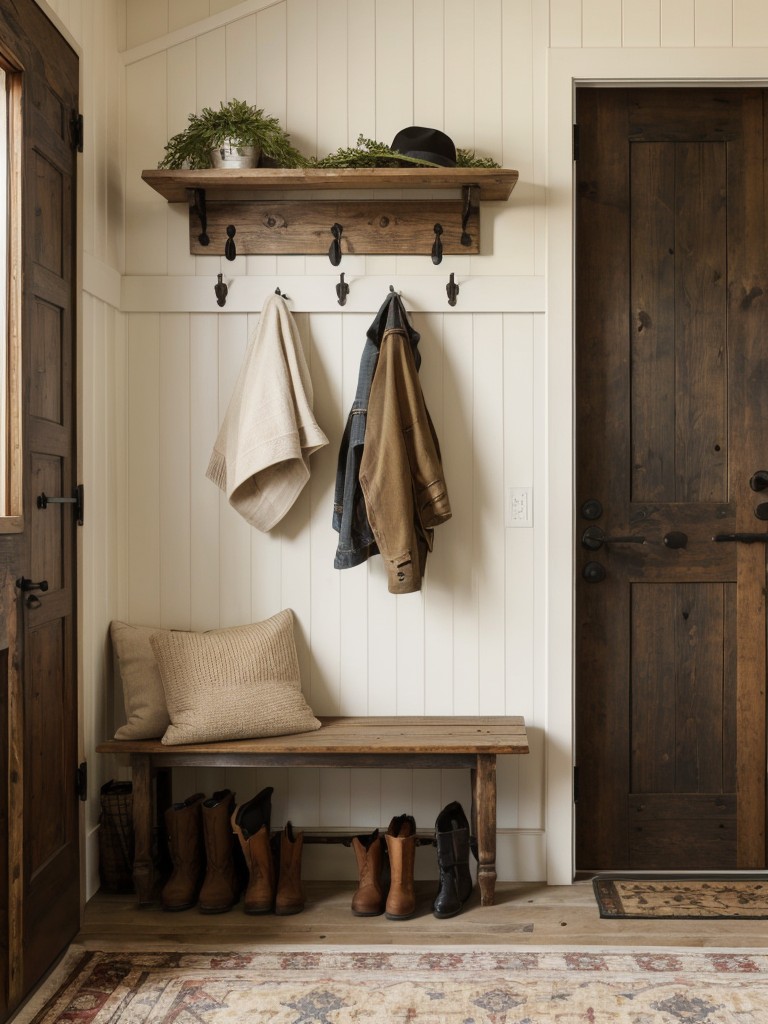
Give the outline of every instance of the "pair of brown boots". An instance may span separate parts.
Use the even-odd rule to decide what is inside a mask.
[[[249,878],[244,897],[244,912],[250,914],[265,914],[273,911],[278,915],[288,915],[297,913],[304,909],[305,899],[301,876],[301,861],[303,845],[303,832],[294,833],[290,820],[283,831],[274,837],[270,838],[271,798],[273,787],[267,787],[249,801],[238,806],[231,816],[232,831],[238,838],[244,856]]]
[[[376,916],[383,912],[389,920],[402,920],[411,917],[417,908],[414,885],[414,872],[416,841],[416,829],[414,817],[405,814],[393,817],[382,841],[378,828],[368,836],[353,837],[352,845],[357,861],[359,880],[358,887],[352,899],[352,912],[357,916]],[[388,889],[384,881],[384,843],[389,863],[390,876]]]
[[[173,868],[171,876],[161,892],[162,908],[169,911],[185,910],[197,905],[201,913],[213,914],[226,912],[238,902],[243,888],[242,869],[238,870],[233,832],[237,837],[244,856],[248,877],[245,887],[245,912],[292,914],[304,909],[304,896],[301,881],[301,859],[303,833],[294,834],[290,821],[275,839],[279,845],[276,859],[271,845],[269,828],[272,788],[268,787],[246,804],[236,806],[235,795],[228,789],[215,793],[207,801],[201,792],[171,806],[164,814]]]

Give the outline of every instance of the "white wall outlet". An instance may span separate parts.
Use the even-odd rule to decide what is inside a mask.
[[[508,487],[506,494],[505,526],[509,528],[532,527],[533,523],[532,494],[532,487]]]

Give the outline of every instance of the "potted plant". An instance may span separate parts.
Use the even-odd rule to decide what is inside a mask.
[[[292,145],[277,118],[265,114],[263,110],[236,98],[226,103],[222,101],[218,110],[205,106],[200,114],[189,114],[187,128],[171,137],[165,147],[165,156],[158,166],[162,169],[200,169],[213,166],[226,167],[256,167],[261,159],[278,166],[287,167],[303,166],[308,162]]]

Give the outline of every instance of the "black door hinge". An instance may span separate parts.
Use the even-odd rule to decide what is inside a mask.
[[[579,160],[580,146],[580,138],[579,125],[574,123],[572,127],[573,131],[572,143],[573,159],[575,161]]]
[[[574,803],[578,802],[579,796],[579,769],[576,764],[573,768],[573,799]]]
[[[76,790],[79,800],[83,802],[87,800],[87,762],[84,761],[80,763],[76,771]]]
[[[71,126],[71,134],[72,148],[78,152],[82,153],[84,144],[84,124],[83,115],[78,112],[73,112],[70,124]]]

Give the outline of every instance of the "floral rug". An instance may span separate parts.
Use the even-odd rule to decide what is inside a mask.
[[[499,947],[399,947],[313,948],[263,948],[246,952],[87,952],[72,946],[58,974],[34,1006],[25,1008],[13,1024],[293,1024],[539,1024],[766,1024],[768,1020],[768,953],[756,950],[692,950]]]
[[[658,919],[665,918],[688,919],[746,918],[755,919],[768,918],[768,873],[751,877],[740,876],[707,878],[697,877],[640,878],[617,875],[598,875],[592,880],[601,918],[641,918]]]

